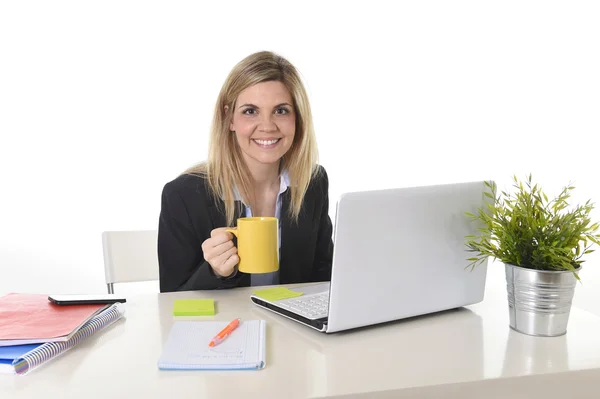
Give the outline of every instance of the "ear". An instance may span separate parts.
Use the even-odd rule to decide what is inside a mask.
[[[224,107],[224,112],[226,116],[229,112],[229,108],[226,104]],[[234,131],[233,124],[233,118],[231,118],[231,122],[229,128],[230,131]]]

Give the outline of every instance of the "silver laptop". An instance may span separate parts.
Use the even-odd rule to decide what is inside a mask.
[[[483,300],[487,268],[486,262],[472,270],[467,259],[472,256],[465,245],[465,236],[477,234],[480,226],[467,218],[465,212],[476,213],[477,209],[491,200],[483,194],[486,188],[483,181],[346,193],[341,196],[337,203],[334,234],[334,249],[331,282],[305,285],[291,289],[303,294],[293,298],[271,301],[252,295],[251,300],[257,305],[322,332],[330,333],[442,311],[477,303]]]

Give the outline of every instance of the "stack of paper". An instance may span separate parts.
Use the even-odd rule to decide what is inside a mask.
[[[49,301],[47,295],[35,294],[18,294],[12,293],[0,298],[0,372],[23,374],[68,350],[90,335],[120,318],[123,314],[123,307],[119,304],[110,305],[98,304],[73,305],[63,306],[54,304]]]

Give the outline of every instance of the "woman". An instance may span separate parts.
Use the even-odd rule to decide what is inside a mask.
[[[244,286],[282,284],[330,280],[333,248],[331,221],[329,217],[328,178],[324,168],[317,165],[317,149],[308,97],[296,69],[286,59],[270,52],[260,52],[249,56],[235,66],[224,83],[215,105],[208,160],[188,170],[163,187],[158,234],[158,251],[161,292],[228,288]],[[270,274],[247,274],[237,271],[238,257],[232,234],[225,231],[226,226],[235,226],[237,218],[248,216],[273,216],[279,218],[280,270]]]

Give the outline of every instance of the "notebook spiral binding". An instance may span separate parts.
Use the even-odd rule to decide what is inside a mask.
[[[24,375],[45,363],[63,354],[97,331],[110,325],[122,317],[124,313],[124,309],[121,304],[114,304],[87,322],[75,333],[71,339],[65,342],[48,342],[42,345],[20,358],[15,360],[13,364],[16,374]]]

